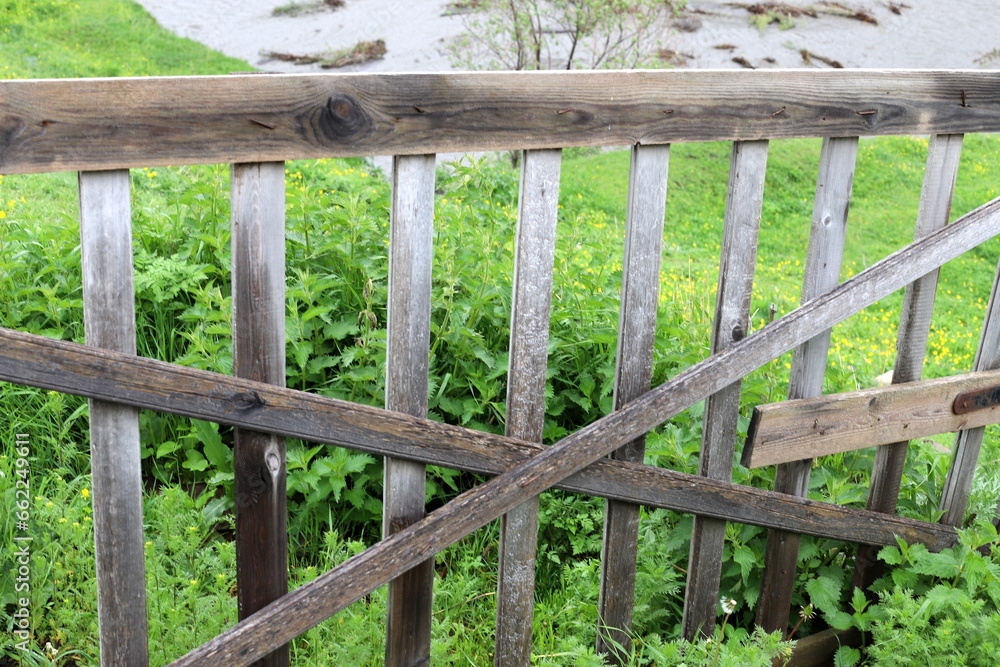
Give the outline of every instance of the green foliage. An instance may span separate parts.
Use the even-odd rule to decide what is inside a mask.
[[[629,665],[649,665],[677,667],[728,667],[784,665],[792,653],[792,642],[783,641],[779,632],[769,634],[757,627],[751,632],[744,629],[727,626],[725,631],[718,631],[713,638],[704,641],[688,642],[680,640],[665,643],[657,636],[652,636],[641,643]]]
[[[322,160],[288,165],[288,386],[379,406],[383,402],[389,190],[384,180],[359,160]],[[438,175],[429,404],[433,418],[496,432],[503,430],[513,241],[516,224],[516,173],[499,160],[464,161]],[[231,373],[227,169],[216,167],[136,170],[133,175],[137,305],[141,354],[220,372]],[[552,442],[611,410],[624,206],[624,153],[586,154],[565,163],[553,294],[545,438]],[[660,383],[702,358],[707,351],[727,164],[723,146],[676,146],[667,229],[653,382]],[[12,188],[0,233],[19,251],[5,262],[15,279],[1,286],[13,299],[4,314],[6,326],[82,340],[72,181],[56,177],[6,177],[2,185]],[[315,553],[328,530],[365,543],[376,540],[381,509],[381,461],[369,456],[292,441],[287,445],[291,540],[302,553]],[[209,490],[199,508],[207,522],[218,521],[232,505],[231,429],[144,411],[142,421],[144,473],[161,483],[202,484]],[[690,520],[659,511],[645,514],[637,589],[636,647],[674,638],[681,611],[680,586]],[[599,555],[603,502],[554,491],[543,496],[539,604],[568,605],[551,596],[590,569]],[[3,392],[6,414],[34,425],[45,460],[58,461],[74,476],[87,473],[85,403],[72,397],[26,389]],[[845,545],[809,537],[802,542],[796,605],[815,604],[822,617],[803,623],[800,637],[826,623],[871,625],[871,609],[853,607],[844,572],[851,551]],[[809,212],[793,202],[809,196],[811,177],[797,173],[815,142],[793,142],[773,149],[769,185],[776,189],[760,251],[762,258],[789,254],[788,246],[804,242]],[[764,530],[733,524],[728,528],[722,590],[740,602],[729,628],[750,627],[759,589]],[[696,472],[703,406],[697,405],[648,435],[647,462],[686,472]],[[918,442],[908,463],[899,503],[904,514],[935,519],[938,483],[947,467],[947,456],[930,443]],[[811,498],[859,506],[870,471],[870,454],[855,452],[826,458],[813,471]],[[781,358],[745,379],[739,437],[744,436],[751,405],[781,399],[789,367]],[[769,302],[783,313],[797,301],[795,282],[766,264],[758,278],[760,296],[754,327],[763,326]],[[838,349],[829,390],[853,388],[878,368],[859,373],[868,350]],[[436,505],[475,482],[475,476],[432,468],[427,499]],[[869,253],[879,241],[867,235],[868,193],[858,184],[859,243]],[[773,483],[773,471],[734,467],[734,481],[767,488]],[[574,639],[551,652],[585,655],[592,641]],[[866,332],[867,323],[857,322],[842,338]],[[586,614],[577,608],[565,616],[585,625]],[[953,308],[966,305],[944,294],[941,301]],[[917,151],[904,141],[902,154],[918,159]],[[842,363],[856,370],[838,375]]]
[[[857,629],[867,641],[863,650],[844,646],[837,650],[835,665],[861,665],[927,664],[932,665],[993,665],[1000,635],[1000,563],[996,562],[998,540],[996,526],[980,518],[971,528],[960,531],[958,545],[937,553],[930,552],[924,545],[898,541],[898,546],[883,548],[879,554],[880,560],[893,567],[872,587],[878,599],[871,599],[857,587],[850,591],[843,569],[822,568],[806,585],[811,603],[829,626],[840,630]]]

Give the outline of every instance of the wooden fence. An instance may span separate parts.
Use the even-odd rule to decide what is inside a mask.
[[[894,516],[906,441],[878,448],[867,511],[806,500],[811,449],[781,458],[774,492],[730,483],[741,378],[794,348],[790,399],[820,394],[831,326],[900,288],[906,287],[894,383],[920,379],[938,267],[1000,233],[1000,204],[990,203],[946,226],[964,133],[1000,131],[1000,72],[810,70],[257,76],[0,82],[0,174],[79,171],[86,346],[0,329],[0,379],[89,397],[102,664],[147,665],[138,409],[157,410],[235,426],[239,624],[173,664],[288,664],[287,642],[382,585],[389,584],[387,665],[428,663],[434,554],[498,517],[503,517],[495,652],[497,665],[529,664],[539,494],[552,486],[607,498],[598,647],[616,661],[612,646],[630,646],[639,504],[695,514],[683,630],[688,638],[714,628],[726,521],[770,528],[758,623],[770,631],[787,626],[800,533],[860,543],[856,582],[871,582],[876,548],[900,537],[938,550],[951,545],[964,516],[983,429],[962,430],[944,490],[941,525]],[[284,160],[393,154],[386,406],[391,412],[286,389],[284,383]],[[477,432],[426,420],[435,152],[524,150],[517,231],[505,436]],[[128,172],[129,168],[226,162],[231,163],[234,378],[136,356]],[[632,145],[613,413],[551,446],[541,446],[547,338],[562,147]],[[731,165],[711,356],[650,391],[670,143],[732,141]],[[286,593],[285,436],[385,455],[384,540],[305,586]],[[748,321],[769,138],[824,137],[801,307],[751,335]],[[859,136],[932,135],[914,243],[839,285],[839,274]],[[706,398],[700,477],[643,465],[644,433]],[[426,463],[496,476],[425,517],[423,512]],[[975,371],[998,366],[1000,318],[991,300]]]

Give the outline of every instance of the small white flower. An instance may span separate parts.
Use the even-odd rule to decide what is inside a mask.
[[[737,601],[735,599],[722,597],[720,600],[723,612],[727,615],[731,615],[735,610],[737,605]]]

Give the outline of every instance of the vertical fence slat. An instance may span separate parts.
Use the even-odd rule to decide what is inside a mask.
[[[148,665],[141,474],[138,409],[91,399],[90,418],[95,554],[98,594],[98,616],[102,665]],[[80,172],[79,177],[80,222],[85,330],[86,344],[135,355],[136,337],[128,170],[100,172]]]
[[[435,171],[435,155],[394,157],[389,253],[389,294],[387,332],[386,405],[388,409],[421,417],[426,416],[428,403],[428,380]],[[391,582],[388,588],[386,666],[429,664],[433,591],[434,561],[432,557]],[[424,464],[386,457],[384,469],[383,535],[387,537],[408,527],[425,516],[426,469]]]
[[[809,246],[806,260],[802,301],[813,299],[837,286],[842,262],[849,206],[859,139],[854,137],[824,139],[821,155]],[[756,623],[768,632],[786,629],[795,579],[800,535],[772,529],[768,531],[765,558],[765,566]],[[831,333],[829,329],[795,349],[793,358],[789,392],[789,399],[812,397],[821,394]],[[806,460],[779,465],[776,474],[775,491],[806,497],[812,460]]]
[[[944,486],[940,507],[944,513],[940,519],[941,523],[958,527],[963,524],[985,429],[981,427],[958,432],[956,437],[952,462]],[[1000,267],[999,265],[987,308],[983,328],[973,368],[974,371],[995,370],[1000,368],[1000,301]]]
[[[761,214],[768,148],[768,141],[734,142],[732,153],[723,242],[712,339],[712,354],[725,351],[748,334],[751,298]],[[693,522],[682,632],[687,639],[694,639],[698,634],[711,635],[717,612],[726,522],[695,516]],[[705,406],[703,435],[699,474],[714,479],[731,481],[742,382],[737,382],[707,399]]]
[[[233,164],[231,168],[231,219],[233,371],[236,376],[281,386],[285,385],[285,187],[283,162]],[[237,592],[239,619],[244,619],[287,593],[287,542],[286,449],[285,438],[238,428],[234,432],[235,509],[237,564]],[[262,667],[279,667],[290,664],[287,644],[256,663]]]
[[[935,270],[908,286],[905,292],[897,340],[897,353],[892,380],[894,384],[920,380],[928,341],[939,272]],[[914,238],[919,239],[947,224],[949,217],[964,135],[936,135],[930,142]],[[895,513],[909,442],[900,442],[876,448],[867,509],[885,513]],[[879,548],[860,544],[857,553],[853,586],[867,588],[879,575],[877,555]]]
[[[613,404],[616,410],[650,389],[657,311],[670,145],[632,147],[627,210],[627,223],[622,271],[622,281]],[[639,506],[628,503],[607,500],[605,507],[601,579],[599,595],[599,625],[597,633],[597,651],[616,664],[626,661],[630,647],[635,585]],[[613,453],[611,458],[642,463],[646,437],[641,437]]]
[[[506,435],[541,443],[545,416],[545,390],[551,293],[562,150],[537,150],[523,153],[515,251],[506,414]],[[494,663],[498,665],[530,665],[538,518],[538,497],[511,509],[501,520]]]

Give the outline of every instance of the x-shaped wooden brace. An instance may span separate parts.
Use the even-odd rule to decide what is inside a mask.
[[[296,589],[179,660],[174,665],[221,664],[246,666],[519,504],[570,477],[626,443],[858,311],[1000,233],[1000,200],[995,200],[946,227],[902,249],[830,291],[743,340],[725,352],[702,361],[618,411],[517,463],[495,478],[463,494],[414,525],[386,539],[302,587]],[[353,439],[375,438],[370,449],[387,440],[416,442],[422,460],[433,461],[429,454],[437,445],[436,434],[449,431],[428,421],[367,411],[356,405],[353,421],[346,410],[342,422],[322,428],[325,416],[310,414],[309,405],[333,401],[287,390],[162,363],[9,331],[0,331],[0,379],[161,411],[166,411],[272,432],[280,430],[265,427],[269,419],[285,421],[281,434],[352,446]],[[938,527],[937,549],[950,545],[955,536],[947,527]],[[322,431],[337,432],[337,437],[319,438],[308,436]],[[692,490],[708,481],[692,478]]]

